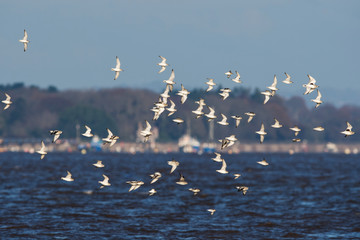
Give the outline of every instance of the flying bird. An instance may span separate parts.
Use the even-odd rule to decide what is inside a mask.
[[[181,85],[181,90],[176,93],[177,95],[181,96],[181,103],[184,104],[187,99],[188,94],[190,94],[190,93],[187,89],[186,90],[182,84]]]
[[[163,80],[163,82],[167,84],[168,86],[169,84],[169,88],[171,92],[173,89],[173,85],[176,83],[174,82],[175,76],[174,70],[173,68],[170,76],[168,80]]]
[[[321,100],[321,98],[322,96],[319,90],[317,88],[317,97],[315,99],[311,99],[311,102],[312,100],[315,104],[316,102],[316,104],[315,108],[319,107],[320,104],[324,102]]]
[[[156,65],[159,65],[161,68],[158,73],[162,73],[164,70],[165,72],[165,70],[168,65],[166,62],[167,60],[165,57],[159,56],[162,60],[161,62]]]
[[[318,131],[319,132],[324,131],[324,128],[321,126],[317,126],[319,127],[314,127],[313,129],[314,131]]]
[[[207,211],[209,211],[212,216],[216,210],[214,209],[207,209]]]
[[[120,72],[123,71],[124,71],[124,70],[120,68],[120,61],[117,55],[116,57],[116,64],[115,68],[111,68],[111,71],[115,71],[115,75],[114,79],[115,81],[118,77]]]
[[[302,130],[296,125],[293,127],[289,129],[293,131],[294,131],[295,136],[299,135],[297,134]]]
[[[11,101],[11,97],[6,93],[5,92],[6,98],[6,99],[1,102],[5,104],[5,106],[3,110],[5,110],[9,108],[12,103]]]
[[[303,84],[303,87],[307,88],[306,89],[305,93],[303,94],[306,95],[312,92],[317,88],[320,86],[316,85],[316,81],[313,77],[308,74],[309,82],[307,84]]]
[[[110,130],[110,129],[107,128],[108,134],[108,136],[107,137],[102,139],[103,141],[104,146],[106,144],[110,144],[110,147],[114,145],[119,137],[113,134]]]
[[[224,159],[222,159],[222,166],[219,170],[215,170],[218,172],[222,174],[227,174],[228,173],[227,169],[226,171],[227,165]]]
[[[229,93],[231,92],[231,89],[227,88],[223,88],[225,89],[220,89],[221,93],[218,94],[221,96],[222,96],[222,100],[224,100],[229,97]]]
[[[248,116],[248,123],[250,123],[255,115],[257,115],[253,112],[247,112],[244,114]]]
[[[95,167],[99,168],[103,168],[104,166],[104,165],[101,160],[98,160],[97,162],[93,164]]]
[[[229,71],[224,74],[228,77],[226,78],[231,78],[229,77],[233,74],[230,69]]]
[[[286,84],[289,84],[294,83],[289,79],[291,79],[290,75],[285,72],[284,74],[286,75],[286,79],[282,81],[282,82]]]
[[[173,119],[173,122],[177,123],[178,125],[184,122],[184,120],[180,118],[177,118]]]
[[[263,143],[264,139],[264,137],[267,133],[265,131],[264,125],[262,122],[260,130],[255,132],[260,135],[260,143]]]
[[[85,124],[86,131],[83,133],[82,134],[83,136],[88,137],[93,137],[93,134],[91,132],[91,128],[86,125]]]
[[[220,154],[216,152],[213,153],[217,156],[214,158],[210,158],[214,161],[217,162],[222,162],[223,159],[221,158],[221,154]]]
[[[242,174],[234,173],[236,174],[232,174],[234,175],[234,179],[238,179],[241,175]]]
[[[179,166],[179,162],[173,159],[170,161],[168,161],[168,165],[172,166],[171,170],[170,171],[170,175],[173,171],[174,172],[175,169]]]
[[[264,157],[262,161],[258,161],[257,163],[261,165],[265,166],[269,165],[269,164],[265,159]]]
[[[208,85],[208,87],[206,91],[207,92],[213,89],[213,87],[217,84],[214,83],[214,79],[210,78],[206,78],[208,79],[208,82],[204,82]]]
[[[275,118],[274,117],[275,122],[272,126],[271,124],[271,127],[276,128],[281,128],[282,126],[279,121]]]
[[[70,181],[74,181],[74,179],[73,179],[71,174],[68,170],[67,173],[66,177],[61,177],[62,180],[70,182]]]
[[[24,47],[24,52],[26,52],[28,45],[28,44],[30,41],[28,39],[28,35],[25,29],[24,30],[24,35],[23,39],[20,39],[19,42],[23,43]]]
[[[242,118],[241,116],[235,115],[236,116],[231,116],[234,120],[235,118],[236,129],[238,127]]]
[[[210,112],[207,114],[204,115],[208,118],[208,120],[209,122],[218,117],[216,116],[215,115],[215,110],[212,108],[208,106],[207,106]]]
[[[240,79],[240,73],[239,75],[238,71],[234,72],[236,73],[236,77],[231,80],[234,81],[236,83],[241,83],[242,81]]]
[[[198,194],[201,190],[197,188],[189,188],[188,190],[192,192],[193,192],[193,194],[194,196]]]
[[[356,133],[353,131],[352,130],[352,125],[348,122],[346,122],[347,126],[346,130],[342,132],[340,132],[346,136],[344,137],[350,136]]]
[[[167,112],[168,110],[169,112],[168,116],[170,116],[176,112],[177,110],[175,108],[175,103],[171,100],[170,99],[171,106],[168,108],[166,108]]]
[[[179,181],[175,182],[178,184],[181,185],[187,185],[188,184],[184,177],[181,173],[179,173],[180,177]]]
[[[156,193],[158,192],[154,189],[150,189],[152,190],[149,190],[149,196],[151,196],[155,194]]]
[[[41,159],[43,159],[47,153],[45,150],[45,145],[43,141],[41,142],[41,146],[40,150],[36,151],[37,153],[41,155]]]
[[[128,190],[129,192],[137,189],[143,185],[145,183],[142,181],[127,181],[126,183],[130,184],[131,186],[129,190]]]
[[[151,126],[147,120],[145,120],[146,126],[146,128],[140,132],[140,135],[144,137],[144,142],[147,142],[149,138],[152,134],[153,133],[149,130],[151,130]]]
[[[265,96],[265,98],[263,104],[266,104],[273,95],[273,93],[268,90],[267,90],[263,92],[260,93]]]
[[[103,175],[104,179],[103,181],[98,181],[98,183],[99,183],[103,186],[100,186],[100,190],[101,189],[107,186],[111,186],[111,184],[109,182],[109,178],[105,175],[103,173],[102,177]]]
[[[229,123],[227,121],[227,117],[223,114],[221,112],[222,120],[217,122],[219,124],[225,126],[229,125]]]
[[[244,196],[247,192],[249,188],[245,186],[236,186],[236,190],[237,188],[238,192],[242,192],[242,193]]]
[[[152,184],[159,180],[162,176],[160,172],[155,172],[155,173],[150,175],[150,176],[152,179],[150,183],[151,184]]]
[[[58,130],[51,130],[49,131],[51,135],[54,135],[53,141],[51,142],[55,143],[58,138],[59,138],[62,133],[62,131]]]

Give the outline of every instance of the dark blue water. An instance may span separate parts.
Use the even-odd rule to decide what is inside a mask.
[[[265,156],[270,165],[265,167],[256,163],[264,156],[255,154],[223,155],[228,165],[229,174],[223,175],[216,172],[222,164],[210,160],[212,155],[191,155],[179,154],[165,155],[81,154],[49,153],[42,161],[37,154],[3,153],[0,157],[0,231],[1,239],[37,238],[42,239],[246,239],[360,239],[360,158],[355,155],[269,155]],[[146,183],[136,191],[128,192],[129,186],[126,181],[141,180]],[[109,175],[111,186],[100,190],[98,181],[103,180],[102,173]],[[170,166],[166,163],[173,157],[181,163],[173,174],[169,174]],[[160,171],[163,176],[159,181],[151,185],[149,174]],[[184,186],[176,185],[179,170],[190,184]],[[68,183],[60,180],[68,169],[76,181]],[[238,185],[245,185],[249,187],[248,193],[244,196],[234,188]],[[106,166],[102,169],[97,169],[91,164],[100,159]],[[194,196],[187,188],[196,187],[201,189],[200,195]],[[155,187],[158,193],[150,197],[146,192]],[[243,174],[239,179],[233,180],[233,173]],[[212,217],[207,208],[215,208],[216,212]]]

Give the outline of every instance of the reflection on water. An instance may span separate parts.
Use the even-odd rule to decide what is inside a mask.
[[[106,239],[110,238],[131,239],[137,238],[170,239],[182,238],[192,239],[205,238],[234,239],[274,238],[292,238],[339,239],[360,238],[360,162],[357,156],[346,155],[268,155],[266,159],[270,165],[265,167],[255,163],[264,157],[256,154],[222,155],[227,162],[229,174],[225,175],[216,172],[222,165],[209,159],[214,155],[186,155],[182,154],[166,155],[72,154],[48,154],[43,160],[39,160],[39,156],[17,153],[2,153],[0,157],[0,186],[1,222],[0,233],[3,238],[59,238]],[[128,192],[130,185],[125,183],[132,180],[145,181],[144,185],[132,192]],[[166,163],[173,157],[181,163],[173,174],[169,174],[171,167]],[[99,181],[103,180],[102,174],[109,175],[111,186],[100,189]],[[150,185],[150,175],[157,171],[163,175],[156,183]],[[179,178],[179,171],[184,175],[189,184],[184,187],[175,183]],[[72,174],[75,182],[65,182],[59,179],[65,175],[68,169]],[[245,185],[250,188],[245,196],[235,189],[236,185]],[[98,169],[91,165],[101,159],[106,167]],[[201,193],[195,196],[187,188],[201,188]],[[149,198],[147,191],[154,187],[158,192]],[[206,210],[210,208],[217,209],[213,216]],[[240,173],[241,177],[235,180],[232,173]]]

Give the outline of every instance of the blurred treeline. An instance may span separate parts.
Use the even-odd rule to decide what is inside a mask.
[[[309,98],[308,96],[294,97],[286,99],[276,95],[266,104],[262,104],[264,97],[257,88],[253,90],[241,87],[233,88],[229,98],[223,101],[219,95],[219,88],[206,93],[204,89],[193,89],[184,105],[180,104],[180,97],[176,95],[176,89],[170,93],[170,98],[175,102],[177,111],[173,116],[167,117],[168,112],[166,110],[157,121],[152,121],[153,114],[150,110],[158,99],[159,94],[148,90],[115,88],[111,89],[91,90],[74,90],[58,91],[56,87],[51,86],[45,90],[34,86],[25,87],[21,82],[10,85],[0,85],[1,100],[5,99],[5,92],[11,95],[13,103],[9,109],[1,112],[0,117],[0,138],[41,138],[49,136],[49,130],[58,129],[63,131],[62,138],[73,138],[77,135],[75,125],[80,124],[80,131],[84,132],[84,124],[90,126],[94,133],[102,137],[107,135],[106,128],[111,129],[113,133],[119,136],[121,141],[135,141],[139,125],[145,126],[144,121],[148,120],[152,126],[159,129],[159,141],[175,141],[187,131],[191,130],[191,135],[202,141],[209,141],[209,123],[206,117],[196,119],[191,111],[196,109],[198,105],[193,103],[200,98],[204,98],[207,105],[213,107],[218,118],[214,121],[221,121],[220,112],[228,117],[229,126],[222,126],[216,123],[214,127],[214,140],[234,134],[242,142],[258,142],[258,137],[255,133],[263,122],[268,133],[265,138],[265,142],[287,142],[294,138],[293,132],[288,129],[297,124],[302,130],[298,137],[311,142],[345,141],[343,136],[339,133],[346,129],[346,121],[351,122],[355,133],[360,125],[360,107],[348,106],[337,108],[328,103],[324,103],[317,109],[307,106],[306,101],[316,97],[316,93]],[[274,116],[285,126],[280,129],[274,129],[270,127],[274,122]],[[243,117],[239,127],[235,128],[234,120],[230,116],[239,115]],[[247,116],[243,114],[250,111],[257,113],[252,122],[247,123]],[[171,121],[174,117],[179,117],[185,120],[184,124],[178,125]],[[326,128],[324,132],[315,132],[312,128],[320,125]],[[360,141],[359,133],[345,140],[346,141]],[[208,113],[206,106],[203,112]]]

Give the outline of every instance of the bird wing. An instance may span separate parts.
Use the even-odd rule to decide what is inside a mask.
[[[6,97],[6,101],[10,101],[11,97],[6,93],[5,92]]]
[[[110,130],[110,129],[107,128],[108,133],[108,137],[106,138],[109,138],[113,136],[113,134]]]
[[[170,76],[168,80],[168,81],[172,82],[175,78],[175,74],[173,68]]]
[[[24,30],[24,36],[23,40],[27,40],[28,39],[28,35],[25,29]]]
[[[347,123],[347,129],[345,130],[351,131],[352,130],[352,126],[349,122],[345,122]]]
[[[151,130],[151,126],[147,120],[145,120],[146,124],[146,128],[145,131],[150,131]]]
[[[162,66],[158,73],[161,73],[165,71],[166,69],[166,67],[164,66]]]
[[[116,68],[119,69],[121,64],[120,65],[120,61],[117,55],[116,57]]]
[[[118,71],[116,71],[115,74],[114,80],[116,80],[119,76],[120,72]]]

